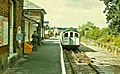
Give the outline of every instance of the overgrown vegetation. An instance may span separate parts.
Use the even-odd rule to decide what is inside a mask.
[[[107,18],[107,22],[109,25],[110,30],[111,28],[110,34],[115,35],[119,35],[120,31],[120,0],[101,0],[99,1],[103,1],[106,6],[105,11],[104,9],[104,14],[105,12],[107,17],[106,20]]]
[[[97,40],[95,41],[101,42],[112,45],[119,47],[120,47],[120,0],[101,0],[99,1],[103,1],[106,6],[105,10],[103,12],[106,14],[107,18],[106,17],[108,25],[108,26],[107,28],[99,29],[98,27],[94,26],[94,23],[89,22],[81,27],[79,27],[79,30],[82,36],[92,39]]]
[[[111,35],[110,31],[111,33],[111,29],[109,27],[101,29],[100,28],[95,26],[93,23],[89,22],[87,22],[87,24],[82,25],[84,26],[79,27],[79,31],[81,34],[83,36],[87,38],[88,38],[98,41],[96,42],[101,42],[107,44],[115,46],[120,47],[120,35],[115,36],[117,35]]]

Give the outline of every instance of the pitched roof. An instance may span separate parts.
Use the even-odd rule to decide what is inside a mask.
[[[43,12],[41,13],[46,14],[46,11],[41,7],[33,3],[28,0],[25,0],[24,3],[24,8],[22,9],[26,9],[29,10]]]
[[[41,7],[33,3],[28,0],[24,0],[24,9],[43,9]]]
[[[28,10],[32,12],[37,12],[37,13],[41,12],[42,14],[46,14],[46,11],[43,9],[25,9],[23,10]]]

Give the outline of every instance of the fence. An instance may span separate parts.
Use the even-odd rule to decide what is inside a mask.
[[[96,42],[95,40],[89,39],[87,40],[93,42],[96,46],[101,48],[108,52],[113,54],[114,55],[120,55],[120,48],[112,45],[107,44],[100,42]]]

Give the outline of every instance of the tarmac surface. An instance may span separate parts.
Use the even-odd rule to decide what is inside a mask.
[[[31,52],[33,53],[29,55],[25,55],[24,58],[21,58],[16,65],[11,68],[10,69],[10,74],[61,74],[61,70],[60,57],[60,49],[59,40],[57,39],[48,39],[47,41],[46,39],[42,45],[38,46],[38,51]]]

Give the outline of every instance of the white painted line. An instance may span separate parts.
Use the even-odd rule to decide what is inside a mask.
[[[59,39],[59,42],[61,50],[61,56],[60,54],[61,58],[61,62],[62,74],[66,74],[65,66],[63,56],[63,50]]]

